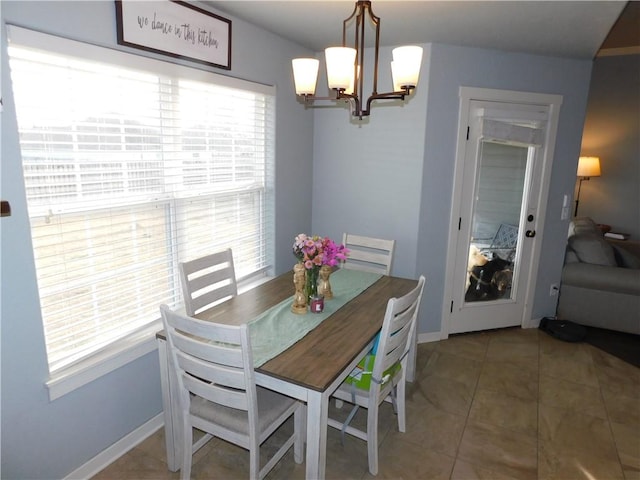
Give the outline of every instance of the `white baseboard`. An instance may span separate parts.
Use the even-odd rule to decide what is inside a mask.
[[[431,332],[427,333],[419,333],[418,336],[418,343],[428,343],[437,341],[441,340],[441,332]]]
[[[77,480],[90,478],[98,473],[139,444],[158,430],[164,426],[164,416],[162,412],[109,447],[80,467],[66,476],[64,480]]]

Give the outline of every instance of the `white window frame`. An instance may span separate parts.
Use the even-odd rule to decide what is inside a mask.
[[[14,26],[8,25],[9,36],[15,44],[26,45],[47,51],[64,54],[71,52],[76,56],[87,58],[99,58],[101,62],[156,72],[163,70],[172,76],[183,76],[191,80],[203,82],[214,82],[218,85],[234,88],[243,88],[275,96],[275,87],[251,82],[215,74],[211,72],[143,57],[115,50],[69,40]],[[155,335],[162,327],[159,318],[120,341],[111,343],[98,351],[77,362],[53,372],[45,383],[48,389],[50,401],[56,399],[157,349]],[[270,267],[239,281],[239,292],[245,291],[269,279]],[[273,218],[273,175],[271,171],[266,187],[270,192],[270,214]],[[268,235],[267,247],[269,258],[273,255],[272,235],[273,225],[267,225]],[[273,170],[275,165],[270,165],[268,169]]]

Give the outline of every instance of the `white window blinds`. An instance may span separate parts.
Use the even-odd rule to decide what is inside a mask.
[[[181,302],[177,263],[229,247],[233,249],[236,272],[242,278],[268,269],[273,216],[272,175],[274,160],[274,99],[273,88],[45,35],[10,26],[10,66],[18,120],[25,184],[50,372],[66,366],[158,319],[160,303],[176,306]]]

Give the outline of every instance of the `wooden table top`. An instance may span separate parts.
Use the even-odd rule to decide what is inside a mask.
[[[256,369],[257,371],[298,384],[317,391],[324,391],[342,371],[375,336],[381,328],[388,301],[391,297],[398,297],[407,293],[418,284],[413,280],[384,276],[325,320],[317,327],[291,347]]]
[[[367,289],[327,318],[317,327],[289,348],[256,369],[258,372],[288,381],[318,391],[324,391],[342,371],[374,337],[381,328],[388,300],[406,294],[417,285],[417,281],[395,277],[383,276]],[[196,318],[234,325],[238,325],[251,320],[270,308],[289,298],[293,301],[294,289],[292,272],[288,272],[210,309],[197,314]]]

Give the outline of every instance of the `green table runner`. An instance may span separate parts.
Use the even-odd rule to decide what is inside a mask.
[[[323,313],[316,313],[296,314],[291,311],[294,290],[293,277],[291,286],[292,296],[286,300],[266,311],[248,323],[254,360],[254,366],[258,367],[294,344],[340,308],[377,281],[382,275],[354,270],[340,269],[332,274],[330,280],[334,297],[330,300],[325,300]]]

